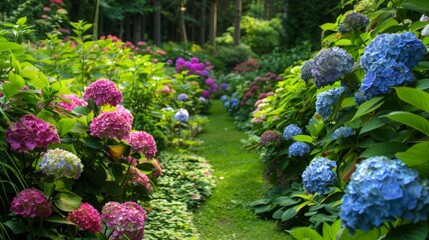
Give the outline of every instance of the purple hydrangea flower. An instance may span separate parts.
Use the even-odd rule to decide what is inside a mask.
[[[282,137],[278,132],[270,130],[267,130],[261,135],[260,142],[264,144],[275,144],[281,142],[282,138]]]
[[[310,152],[310,146],[307,144],[303,142],[293,142],[289,147],[288,152],[290,157],[303,157],[309,154]]]
[[[287,140],[292,140],[294,136],[298,135],[303,133],[301,129],[295,124],[289,124],[289,125],[285,127],[283,134],[283,138]]]
[[[201,103],[206,103],[207,101],[207,99],[202,96],[200,96],[199,99]]]
[[[213,85],[214,81],[214,79],[212,78],[207,78],[205,81],[206,84],[209,85]]]
[[[184,102],[187,100],[188,100],[188,98],[187,94],[183,93],[178,95],[178,100]]]
[[[360,13],[356,12],[350,12],[339,25],[338,31],[343,34],[348,33],[355,31],[357,31],[363,28],[366,28],[370,22],[369,18],[366,16]]]
[[[221,89],[224,90],[226,90],[228,88],[228,84],[226,83],[222,83],[221,85]]]
[[[203,90],[201,94],[201,96],[207,99],[210,99],[210,92],[207,90]]]
[[[305,190],[312,194],[316,193],[323,194],[329,191],[329,186],[333,185],[337,177],[336,173],[333,170],[334,167],[336,167],[336,162],[324,157],[320,157],[312,160],[312,162],[306,168],[302,175],[303,182]]]
[[[131,166],[129,170],[129,178],[132,183],[141,185],[146,188],[147,191],[149,192],[153,192],[153,189],[151,185],[150,186],[150,181],[148,177],[137,168],[133,166]]]
[[[301,68],[301,73],[300,77],[306,82],[308,82],[312,77],[313,79],[312,73],[313,61],[311,60],[309,60],[305,62]]]
[[[85,89],[84,96],[84,101],[88,101],[90,98],[94,100],[98,107],[99,106],[109,104],[112,106],[115,106],[122,102],[122,94],[120,90],[116,88],[116,85],[112,81],[105,79],[100,79],[92,83]]]

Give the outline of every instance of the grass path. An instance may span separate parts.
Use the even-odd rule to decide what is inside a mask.
[[[249,204],[263,196],[264,192],[264,181],[262,175],[262,167],[257,154],[247,152],[241,148],[240,140],[246,138],[245,134],[239,131],[234,128],[233,120],[222,106],[220,101],[214,101],[209,118],[210,122],[205,126],[205,132],[199,136],[204,142],[204,148],[197,153],[206,158],[214,169],[214,174],[217,178],[217,185],[212,195],[201,208],[195,217],[195,223],[201,236],[201,240],[266,240],[289,239],[286,234],[276,229],[275,223],[271,221],[266,221],[259,218],[251,211]]]

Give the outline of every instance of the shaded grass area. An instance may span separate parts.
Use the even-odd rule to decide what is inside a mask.
[[[200,234],[202,240],[228,240],[232,239],[247,240],[251,240],[255,239],[262,240],[290,239],[287,234],[277,229],[274,222],[261,219],[252,212],[249,205],[254,201],[263,197],[265,187],[263,177],[263,171],[258,154],[248,152],[242,149],[240,139],[246,139],[246,135],[234,128],[233,120],[222,106],[220,101],[214,100],[209,117],[210,122],[205,126],[205,132],[198,136],[204,141],[204,148],[197,153],[206,158],[213,167],[215,175],[217,179],[217,185],[212,195],[200,209],[195,217],[195,223]]]

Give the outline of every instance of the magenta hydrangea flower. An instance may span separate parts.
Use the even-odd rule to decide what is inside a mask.
[[[211,85],[214,84],[214,79],[212,78],[207,78],[205,81],[205,82],[207,85]]]
[[[87,102],[81,99],[75,94],[68,94],[66,95],[62,95],[61,97],[65,99],[68,99],[69,101],[58,102],[57,105],[62,108],[70,112],[72,112],[75,107],[80,106],[87,106]]]
[[[90,232],[101,232],[101,221],[99,212],[91,205],[87,203],[82,203],[79,207],[79,208],[73,211],[69,212],[67,219],[68,220],[74,223],[79,226],[80,229],[87,230]]]
[[[210,99],[210,92],[207,90],[203,90],[201,94],[201,96],[207,99]]]
[[[121,105],[118,105],[116,108],[116,112],[122,116],[131,126],[133,122],[133,116],[131,112],[127,109]]]
[[[17,215],[34,218],[35,217],[41,217],[45,218],[51,215],[52,211],[49,203],[46,197],[39,191],[33,188],[29,189],[26,189],[18,193],[13,199],[10,207],[10,211]]]
[[[153,189],[151,185],[150,186],[150,181],[148,177],[137,168],[133,166],[131,166],[129,170],[129,178],[132,183],[140,184],[141,185],[146,188],[149,192],[153,192]]]
[[[7,129],[6,134],[6,140],[10,146],[13,151],[24,151],[28,150],[30,151],[36,148],[46,148],[49,144],[56,143],[60,142],[59,136],[56,129],[53,125],[42,120],[31,114],[28,114],[20,118],[20,122],[15,122]]]
[[[103,112],[97,117],[93,119],[89,126],[90,128],[90,135],[101,138],[115,138],[122,139],[130,133],[131,129],[131,125],[127,119],[125,119],[121,113],[117,111],[111,112]]]
[[[105,79],[100,79],[92,83],[85,89],[84,96],[84,101],[88,101],[90,98],[94,100],[98,107],[99,106],[109,104],[112,106],[115,106],[122,102],[122,94],[120,90],[116,87],[115,83],[109,80]]]
[[[138,131],[136,132],[132,132],[127,136],[124,139],[131,145],[132,149],[132,151],[136,152],[140,152],[144,154],[148,159],[153,158],[154,158],[157,152],[156,142],[155,141],[153,137],[153,136],[146,132],[142,131]]]
[[[106,226],[113,230],[111,237],[111,239],[123,239],[125,235],[132,240],[140,240],[143,238],[144,234],[145,221],[147,220],[147,216],[145,210],[138,205],[137,203],[133,202],[126,202],[122,204],[115,202],[109,202],[105,204],[102,210],[101,219],[105,222]]]

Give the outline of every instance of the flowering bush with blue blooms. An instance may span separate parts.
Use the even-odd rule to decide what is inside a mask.
[[[344,87],[340,87],[332,89],[319,93],[316,97],[316,112],[321,116],[322,116],[323,120],[327,120],[333,113],[333,109],[335,105],[339,100],[341,96],[341,94],[345,91]]]
[[[361,59],[360,64],[366,72],[360,88],[355,95],[355,100],[359,104],[368,99],[388,93],[391,87],[404,85],[413,82],[415,79],[411,71],[423,58],[427,51],[423,43],[411,32],[394,34],[381,34],[372,40],[370,44],[366,47]]]
[[[311,71],[313,66],[313,62],[312,60],[308,60],[302,65],[301,70],[301,76],[300,74],[301,79],[305,81],[306,83],[313,77]]]
[[[182,108],[180,109],[175,113],[174,118],[174,119],[179,121],[182,122],[187,122],[189,119],[189,114],[187,110]]]
[[[304,189],[310,193],[313,194],[317,192],[319,194],[323,194],[329,191],[329,186],[333,185],[338,175],[333,170],[336,166],[336,162],[324,157],[319,157],[314,159],[313,159],[311,163],[306,168],[302,175]]]
[[[360,13],[356,12],[350,12],[339,25],[338,31],[343,34],[348,33],[355,31],[357,31],[363,28],[367,27],[370,22],[369,18],[366,16]]]
[[[295,142],[290,145],[288,150],[290,158],[291,157],[293,156],[298,157],[302,157],[308,155],[310,152],[310,146],[307,144],[303,142]]]
[[[346,187],[341,208],[340,217],[344,226],[353,234],[356,228],[366,232],[375,227],[380,227],[385,221],[394,222],[398,217],[415,223],[427,219],[427,215],[429,211],[429,187],[427,181],[420,180],[416,171],[409,168],[401,161],[397,159],[392,160],[383,156],[378,156],[367,159],[361,162],[357,167],[356,171],[352,174],[350,182]]]
[[[348,127],[341,127],[337,129],[332,133],[332,138],[335,139],[346,138],[353,135],[354,133],[352,128]]]
[[[294,136],[298,135],[303,133],[301,129],[295,124],[289,124],[289,125],[285,127],[283,134],[283,138],[287,140],[292,140]]]
[[[312,75],[315,83],[318,88],[329,85],[331,85],[337,81],[341,77],[345,74],[351,71],[354,61],[353,57],[344,50],[338,47],[334,47],[320,51],[314,58],[311,70]]]

